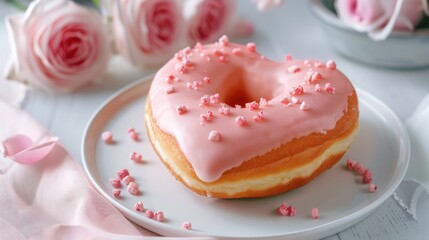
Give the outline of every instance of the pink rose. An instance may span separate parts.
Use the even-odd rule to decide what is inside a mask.
[[[376,40],[382,40],[387,38],[394,29],[403,31],[405,30],[412,31],[422,18],[422,1],[426,0],[336,0],[335,6],[339,17],[347,24],[351,26],[356,30],[369,33],[369,36]]]
[[[252,0],[256,5],[257,9],[260,11],[268,11],[281,6],[284,2],[284,0]]]
[[[37,0],[31,3],[26,13],[8,17],[6,21],[12,53],[11,59],[7,71],[7,78],[27,83],[44,89],[55,90],[66,92],[75,90],[91,83],[105,70],[109,56],[109,45],[107,32],[99,15],[94,11],[85,8],[70,1],[62,0]]]
[[[162,64],[172,56],[183,44],[183,36],[182,29],[183,21],[180,2],[175,0],[108,0],[106,5],[108,5],[108,11],[111,11],[112,17],[113,32],[117,49],[121,55],[135,66],[144,67],[156,67]]]
[[[197,42],[206,43],[214,41],[227,32],[235,17],[235,1],[231,0],[188,0],[184,2],[184,16],[187,21],[187,30],[186,32],[188,44],[192,45]]]

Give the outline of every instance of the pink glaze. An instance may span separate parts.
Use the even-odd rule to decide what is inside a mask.
[[[292,60],[292,57],[286,57],[286,62],[274,62],[266,58],[261,58],[254,44],[242,45],[229,42],[227,45],[219,43],[179,51],[175,56],[181,56],[172,59],[158,71],[153,81],[150,92],[150,98],[153,115],[157,125],[164,131],[175,137],[182,151],[193,167],[198,177],[203,181],[210,182],[217,180],[224,172],[255,156],[262,155],[294,139],[314,133],[333,129],[338,119],[342,117],[347,108],[347,99],[353,91],[353,86],[342,73],[329,67],[315,68],[315,61],[307,60],[308,64],[301,60]],[[263,122],[247,121],[245,128],[237,127],[236,116],[242,116],[246,119],[252,119],[261,109],[262,107],[265,117]],[[213,120],[200,125],[200,114],[206,114],[207,110],[218,113]],[[210,134],[215,129],[222,135],[219,142],[207,140]],[[203,84],[196,90],[187,89],[187,85],[200,80]],[[205,96],[210,96],[219,93],[219,100],[216,104],[206,100]],[[292,87],[299,90],[301,85],[303,91],[300,95],[292,96],[289,91]],[[170,85],[175,87],[177,93],[165,95],[165,88]],[[229,57],[227,63],[218,62],[216,54]],[[327,82],[335,91],[335,95],[323,90]],[[170,75],[180,75],[180,81],[166,81]],[[182,62],[185,58],[193,63],[193,67],[185,67]],[[288,69],[293,66],[299,67],[300,71],[289,74]],[[300,109],[302,101],[311,107],[304,111]],[[262,106],[258,103],[260,98],[267,99],[267,105]],[[316,91],[316,83],[323,88],[320,92]],[[203,80],[208,77],[210,84]],[[311,80],[305,80],[308,74]],[[176,67],[179,63],[179,73]],[[214,59],[209,62],[207,58]]]

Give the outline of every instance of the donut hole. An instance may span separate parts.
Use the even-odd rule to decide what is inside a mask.
[[[271,84],[277,81],[273,81],[265,76],[261,76],[260,74],[247,72],[245,69],[239,68],[230,73],[224,80],[219,90],[220,97],[220,101],[232,107],[234,107],[238,105],[245,108],[245,104],[254,101],[259,102],[260,98],[264,98],[268,100],[272,99],[274,95],[274,86],[277,84]]]

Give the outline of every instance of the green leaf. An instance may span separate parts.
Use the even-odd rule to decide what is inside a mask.
[[[100,5],[100,0],[92,0],[93,4],[97,7],[101,6]]]

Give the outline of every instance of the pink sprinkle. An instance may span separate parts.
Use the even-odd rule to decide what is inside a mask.
[[[293,59],[292,55],[285,55],[284,59],[287,63],[287,61],[292,61]]]
[[[248,42],[246,46],[248,51],[252,52],[256,52],[256,44],[252,42],[249,43]]]
[[[210,97],[209,95],[205,95],[201,97],[200,100],[200,105],[198,106],[202,106],[206,107],[210,105]]]
[[[287,213],[288,211],[287,216],[295,216],[296,214],[296,208],[293,206],[288,206],[287,209]]]
[[[264,107],[268,106],[268,101],[264,98],[260,98],[259,105],[260,107]]]
[[[183,226],[184,229],[191,230],[192,229],[192,225],[191,222],[183,222],[182,226]]]
[[[316,84],[315,87],[315,91],[317,92],[321,92],[321,88],[320,84]]]
[[[185,67],[192,68],[194,66],[193,62],[188,59],[190,58],[184,58],[182,61]]]
[[[211,78],[206,76],[206,77],[203,78],[203,81],[208,84],[210,84],[211,80]]]
[[[325,66],[326,65],[321,62],[315,62],[314,66],[315,64],[315,67],[320,68],[324,68]]]
[[[203,47],[201,43],[199,42],[197,42],[194,47],[194,48],[199,50],[203,49]]]
[[[292,99],[292,103],[297,104],[299,104],[301,102],[298,98],[294,97],[292,97],[291,101]]]
[[[309,60],[304,60],[304,64],[308,65],[310,62]]]
[[[261,111],[255,116],[253,116],[253,120],[259,122],[264,120],[264,113],[265,112]]]
[[[241,48],[233,48],[232,50],[232,54],[236,56],[237,56],[241,55],[242,51]]]
[[[209,133],[208,140],[215,142],[219,142],[221,137],[219,132],[215,131],[212,131]]]
[[[235,122],[240,126],[244,126],[246,124],[246,120],[243,116],[239,116],[235,118]]]
[[[139,141],[139,134],[137,132],[133,131],[129,132],[128,133],[129,137],[135,141]]]
[[[175,69],[175,70],[182,74],[186,73],[187,70],[185,64],[182,63],[184,62],[178,62],[177,64],[176,62]]]
[[[173,86],[170,86],[166,87],[166,92],[167,94],[171,94],[176,92],[176,90]]]
[[[310,82],[312,82],[312,83],[322,79],[322,75],[318,72],[313,72],[311,76],[311,78]]]
[[[154,214],[153,211],[149,210],[148,211],[147,209],[145,213],[147,217],[153,219],[154,218]]]
[[[224,36],[220,37],[219,42],[221,45],[222,46],[228,46],[229,44],[229,39],[226,35],[222,35]]]
[[[371,183],[373,178],[371,170],[367,169],[366,169],[363,174],[362,177],[362,182],[366,184]]]
[[[318,219],[319,217],[319,212],[318,208],[312,208],[312,215],[313,219]]]
[[[129,185],[129,183],[134,182],[134,178],[128,175],[128,176],[125,177],[121,180],[123,181],[125,185]]]
[[[330,83],[326,83],[325,86],[325,91],[332,94],[335,94],[335,88],[333,87],[332,86]]]
[[[210,103],[215,104],[217,104],[219,101],[219,96],[220,98],[219,93],[217,93],[215,94],[210,96]]]
[[[294,96],[299,95],[305,94],[304,93],[304,88],[300,85],[296,86],[298,87],[292,87],[289,89],[289,93]]]
[[[213,54],[218,57],[220,56],[224,56],[225,53],[224,50],[215,49],[214,51],[213,49]]]
[[[347,159],[347,160],[346,164],[348,169],[351,170],[353,170],[357,162],[351,159]]]
[[[135,132],[135,129],[132,127],[128,129],[127,132],[127,133],[134,132]]]
[[[106,131],[102,133],[101,137],[104,142],[104,143],[108,144],[112,144],[113,142],[113,136],[112,132],[108,131]]]
[[[208,122],[212,120],[214,116],[213,112],[211,111],[207,111],[207,114],[202,114],[200,115],[200,119],[205,122]]]
[[[377,185],[370,183],[372,184],[369,184],[368,188],[368,192],[371,192],[372,193],[376,191],[377,189]]]
[[[286,104],[286,105],[290,103],[289,99],[286,97],[282,97],[281,102],[281,103]]]
[[[138,184],[134,182],[130,182],[127,187],[127,191],[132,194],[134,195],[138,195],[139,193],[139,188]]]
[[[110,184],[115,188],[120,188],[121,186],[122,185],[120,180],[116,178],[111,178],[110,180]]]
[[[223,106],[218,109],[218,113],[224,115],[229,115],[231,111],[230,108]]]
[[[118,171],[117,174],[119,178],[121,181],[127,176],[129,176],[129,171],[126,169],[122,169]]]
[[[284,202],[277,208],[277,212],[282,215],[285,216],[288,214],[287,207],[286,203]]]
[[[115,198],[120,198],[121,192],[121,190],[119,189],[113,189],[112,192]]]
[[[182,51],[187,55],[189,55],[191,52],[191,48],[188,46],[182,49]]]
[[[142,161],[142,155],[136,152],[132,152],[130,155],[130,159],[137,163],[141,163]]]
[[[288,69],[288,72],[291,73],[296,73],[300,71],[302,69],[298,66],[294,65],[292,67],[291,65]]]
[[[181,115],[187,112],[187,109],[185,105],[178,105],[176,109],[177,113],[180,115]]]
[[[218,58],[221,63],[227,63],[228,61],[228,57],[226,56],[219,56]]]
[[[252,101],[254,102],[246,103],[246,107],[250,109],[251,110],[257,110],[259,109],[259,105],[256,101]]]
[[[214,117],[214,113],[212,111],[208,110],[207,112],[207,116],[211,119]]]
[[[156,221],[163,222],[165,220],[164,215],[162,211],[158,211],[154,213],[154,217]]]
[[[173,83],[175,79],[174,75],[169,75],[169,76],[165,78],[168,84],[172,84]]]
[[[186,85],[188,89],[193,89],[193,86],[191,82],[186,82]]]
[[[240,105],[235,105],[235,108],[239,109],[243,107]]]
[[[308,110],[310,107],[308,103],[304,101],[303,101],[300,106],[300,109],[303,110]]]
[[[336,67],[336,62],[332,60],[330,60],[326,63],[326,67],[329,69],[335,70],[337,66]]]
[[[354,169],[359,175],[363,175],[365,173],[366,169],[362,164],[357,162],[354,166]]]
[[[140,202],[135,203],[134,207],[135,211],[142,212],[144,211],[144,206],[143,202],[139,201]]]

